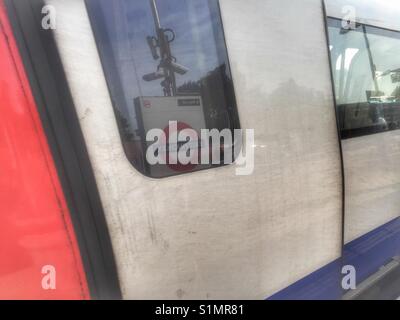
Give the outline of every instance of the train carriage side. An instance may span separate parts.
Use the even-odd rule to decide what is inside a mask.
[[[396,25],[384,23],[388,13],[380,12],[381,22],[368,18],[359,1],[353,1],[362,18],[355,26],[358,30],[344,32],[341,24],[343,2],[331,0],[275,1],[255,0],[141,1],[105,0],[44,0],[45,4],[54,7],[57,13],[57,27],[51,32],[79,121],[94,172],[112,243],[123,299],[236,299],[341,298],[341,268],[343,264],[353,264],[362,271],[359,281],[363,281],[397,255],[397,232],[400,184],[398,133],[395,123],[396,91],[384,93],[386,86],[395,89],[400,77],[392,66],[387,70],[377,62],[373,76],[371,58],[394,61],[397,51]],[[190,129],[193,134],[204,128],[254,130],[254,142],[246,142],[242,149],[254,151],[254,169],[246,175],[237,174],[238,164],[176,165],[151,167],[145,158],[148,141],[144,140],[149,129],[159,129],[170,137],[174,131]],[[360,89],[357,80],[366,61],[373,88]],[[165,127],[173,121],[177,121],[175,129]],[[165,150],[167,160],[172,147],[168,145]],[[363,97],[363,101],[353,101],[353,97]],[[369,125],[362,128],[362,121],[367,121]],[[388,49],[382,51],[382,42]]]
[[[58,26],[54,33],[94,169],[111,236],[124,298],[212,298],[266,298],[338,258],[341,252],[342,198],[341,164],[321,1],[311,0],[298,2],[253,0],[251,4],[239,0],[219,1],[241,127],[255,131],[255,172],[248,176],[236,176],[234,164],[160,179],[145,177],[134,168],[125,155],[104,71],[105,59],[101,60],[89,16],[94,19],[82,0],[61,1],[48,0],[57,10]],[[142,12],[135,12],[136,1],[129,3],[130,9],[122,10],[122,1],[113,1],[114,6],[109,13],[116,21],[126,19],[125,12],[132,10],[132,18]],[[121,64],[136,57],[128,56],[121,50],[116,62]],[[186,3],[188,11],[193,12],[192,4]],[[169,21],[175,17],[171,15],[163,19]]]

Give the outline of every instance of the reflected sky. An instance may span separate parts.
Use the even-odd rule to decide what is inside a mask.
[[[146,40],[146,36],[156,36],[153,16],[149,0],[99,0],[103,17],[114,57],[125,96],[125,106],[129,115],[134,118],[133,99],[139,96],[163,96],[163,91],[160,85],[161,80],[146,82],[141,78],[146,74],[155,72],[160,61],[153,59]],[[162,27],[173,29],[176,35],[176,39],[171,45],[172,55],[176,57],[178,63],[189,69],[188,73],[182,76],[177,74],[177,87],[189,81],[197,81],[220,65],[225,63],[226,52],[219,12],[211,8],[218,2],[207,0],[158,0],[157,3]]]
[[[400,30],[400,0],[325,0],[328,15],[336,17],[343,17],[343,13],[342,10],[344,6],[355,6],[357,17],[364,20],[368,20],[371,24],[375,24],[379,25],[383,24],[393,29]]]

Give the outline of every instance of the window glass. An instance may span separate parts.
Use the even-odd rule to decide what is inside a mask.
[[[329,18],[328,25],[330,44],[330,52],[332,64],[336,98],[341,132],[343,138],[347,138],[376,133],[400,128],[400,32],[386,30],[357,23],[354,29],[342,29],[342,21]]]
[[[139,171],[148,176],[157,178],[204,169],[222,165],[227,152],[232,152],[233,143],[218,148],[220,162],[212,161],[208,164],[200,160],[200,154],[211,150],[213,146],[208,145],[201,137],[201,130],[206,129],[228,130],[232,133],[239,125],[232,79],[228,61],[221,19],[217,0],[112,0],[88,0],[87,5],[116,114],[125,151],[130,161]],[[154,151],[156,158],[165,158],[165,163],[153,163],[147,156],[150,148],[163,141],[151,135],[154,129],[163,130],[166,139],[165,146]],[[189,140],[192,145],[189,156],[200,161],[181,162],[180,158],[173,160],[172,151],[181,150]],[[174,143],[170,136],[179,135],[183,130],[194,138]],[[198,154],[194,153],[194,144],[198,150]]]

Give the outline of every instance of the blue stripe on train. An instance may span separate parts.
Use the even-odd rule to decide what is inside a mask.
[[[342,276],[341,271],[342,265],[351,265],[355,267],[357,272],[357,283],[360,283],[377,271],[382,265],[386,264],[394,257],[400,255],[400,218],[396,218],[388,223],[347,244],[344,249],[343,257],[336,260],[270,297],[268,300],[317,300],[340,299],[343,293],[341,286]]]

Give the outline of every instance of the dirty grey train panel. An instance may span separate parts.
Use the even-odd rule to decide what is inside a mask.
[[[354,21],[347,21],[349,9],[343,10],[343,1],[326,0],[328,31],[331,61],[339,125],[341,131],[345,173],[346,189],[345,236],[346,243],[398,217],[400,213],[400,187],[400,172],[397,168],[400,158],[398,147],[399,138],[400,104],[400,27],[394,18],[400,16],[400,8],[391,0],[380,2],[375,1],[363,2],[355,0],[345,2],[355,13]]]
[[[115,97],[124,97],[129,112],[135,113],[132,98],[154,93],[136,92],[143,73],[155,72],[150,49],[143,44],[143,57],[152,64],[135,61],[142,70],[130,87],[121,75],[122,85],[106,79],[111,74],[101,59],[102,45],[94,35],[85,4],[82,0],[47,0],[57,8],[58,27],[54,32],[95,173],[110,232],[124,298],[207,299],[267,298],[340,257],[342,232],[342,186],[340,156],[326,42],[322,4],[319,0],[293,1],[265,1],[219,0],[220,10],[227,49],[215,48],[218,54],[210,56],[212,65],[202,70],[214,70],[228,55],[238,117],[242,129],[254,129],[254,172],[247,176],[236,176],[236,165],[224,166],[158,179],[147,178],[133,166],[126,155],[121,137],[121,123],[116,116],[113,106],[120,105]],[[122,16],[135,13],[134,1],[124,1],[131,3],[133,12],[124,11],[119,5],[123,1],[112,1],[116,5],[108,14]],[[127,49],[116,57],[129,64],[138,54]],[[189,68],[184,54],[174,51],[179,64]],[[221,120],[220,127],[231,128],[232,122]],[[199,51],[201,36],[191,44]],[[224,101],[230,101],[232,89],[227,89]],[[166,28],[180,21],[164,21]],[[194,1],[206,6],[216,1]],[[163,96],[159,83],[154,83],[154,88]],[[212,46],[220,35],[208,38]],[[145,29],[143,35],[152,35],[152,30]],[[116,37],[112,41],[121,41],[124,47],[124,39]],[[184,74],[176,79],[185,82]],[[176,42],[182,34],[176,31]],[[231,108],[229,119],[235,114]],[[165,5],[174,2],[162,0]],[[115,94],[118,87],[124,91]]]

